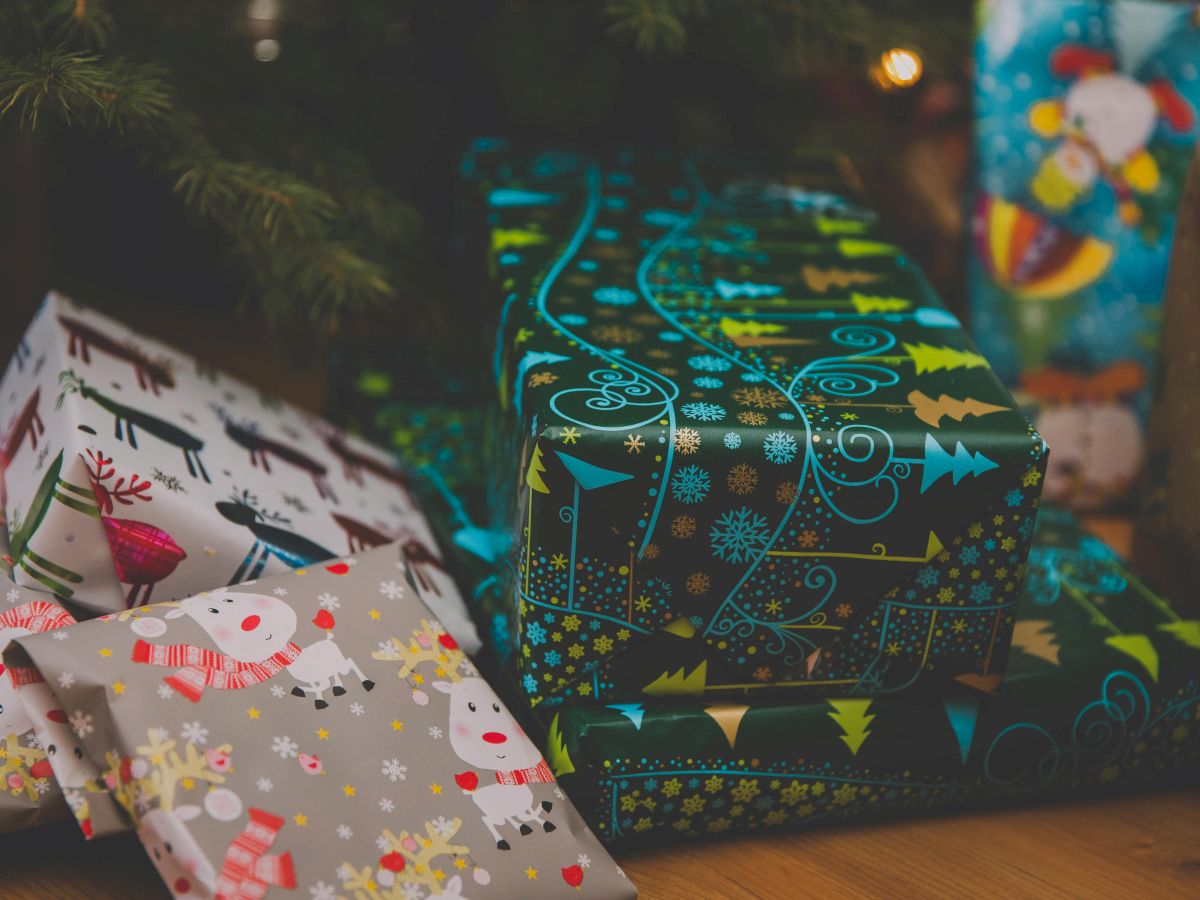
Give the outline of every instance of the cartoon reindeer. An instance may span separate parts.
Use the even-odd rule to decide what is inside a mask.
[[[348,552],[352,553],[376,547],[390,542],[395,539],[373,527],[354,518],[336,513],[330,513],[333,519],[346,533]]]
[[[337,498],[327,482],[327,469],[325,465],[293,447],[262,435],[255,423],[237,423],[220,405],[213,404],[212,408],[223,424],[226,435],[237,444],[249,451],[251,463],[262,468],[266,473],[271,473],[270,460],[272,456],[309,474],[320,497],[338,503]]]
[[[376,686],[351,659],[345,656],[334,641],[331,629],[323,639],[301,648],[291,641],[297,626],[296,612],[279,597],[220,589],[187,598],[165,615],[168,620],[187,616],[202,627],[221,652],[186,644],[154,645],[138,639],[131,654],[134,662],[179,668],[162,680],[192,702],[198,702],[205,688],[236,690],[265,682],[285,670],[300,683],[291,693],[299,698],[313,694],[317,710],[329,707],[323,692],[331,689],[335,697],[347,693],[341,677],[353,673],[367,692]],[[323,609],[313,623],[332,628],[333,618]]]
[[[333,552],[281,526],[290,526],[290,519],[280,514],[258,509],[256,496],[247,491],[230,495],[230,501],[218,501],[214,506],[228,520],[249,529],[256,540],[228,584],[232,585],[244,580],[253,580],[261,575],[269,559],[274,557],[291,568],[301,568],[336,556]]]
[[[101,350],[134,366],[139,386],[142,390],[150,389],[157,396],[161,387],[174,388],[175,382],[167,362],[151,360],[133,344],[121,344],[81,320],[61,314],[57,318],[69,335],[68,352],[71,357],[79,357],[84,364],[90,364],[90,347]]]
[[[556,826],[542,815],[551,812],[553,804],[548,800],[536,801],[531,785],[554,784],[553,775],[540,753],[483,678],[472,676],[455,681],[439,681],[432,683],[435,689],[450,696],[449,733],[453,751],[471,766],[494,773],[495,783],[481,785],[479,773],[471,770],[455,775],[455,782],[472,798],[482,814],[482,819],[500,850],[510,850],[510,845],[498,828],[508,823],[523,836],[533,833],[532,823],[540,824],[544,832],[554,831]]]
[[[410,504],[417,505],[412,495],[407,475],[397,467],[354,449],[346,442],[345,435],[336,431],[329,431],[324,437],[325,445],[342,463],[345,477],[350,481],[360,486],[364,484],[363,471],[368,472],[377,477],[401,488]]]
[[[38,412],[38,406],[40,398],[40,386],[35,388],[19,414],[13,422],[0,450],[0,464],[5,465],[11,462],[23,443],[25,436],[29,437],[31,449],[36,451],[39,435],[44,434],[44,424]]]
[[[206,483],[212,483],[198,455],[205,445],[203,441],[177,426],[137,409],[122,405],[100,393],[86,384],[71,368],[60,373],[59,380],[62,389],[55,407],[60,407],[66,395],[76,392],[83,398],[94,402],[114,416],[114,433],[117,441],[125,441],[127,436],[130,447],[137,449],[137,440],[135,428],[139,428],[167,443],[177,447],[182,451],[190,474],[196,478],[198,472]]]

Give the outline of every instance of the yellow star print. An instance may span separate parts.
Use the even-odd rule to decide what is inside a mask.
[[[348,784],[345,784],[342,789],[344,794],[348,797],[352,797],[356,796],[356,788]]]
[[[98,651],[101,656],[105,658],[108,658],[112,656],[112,649],[105,647]]]
[[[527,878],[531,880],[535,880],[538,875],[538,871],[532,867],[528,867],[525,871]]]
[[[113,693],[116,695],[122,695],[125,691],[126,687],[124,683],[120,681],[115,681],[112,686]]]
[[[316,730],[316,734],[319,740],[327,740],[329,736],[329,732],[326,728],[322,727]]]
[[[436,783],[430,784],[430,789],[434,795],[440,795],[443,790],[441,785]]]
[[[371,609],[368,614],[372,620],[379,620],[381,617],[381,613],[376,609]]]
[[[303,814],[296,814],[293,818],[296,825],[302,827],[306,825],[308,820],[307,816]]]
[[[260,711],[254,707],[250,707],[246,712],[249,718],[253,720],[259,719],[261,715]]]
[[[404,723],[399,720],[392,720],[391,726],[393,731],[402,732],[404,728]]]

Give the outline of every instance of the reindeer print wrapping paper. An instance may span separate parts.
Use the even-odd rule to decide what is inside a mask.
[[[423,515],[407,488],[406,475],[381,452],[192,358],[53,293],[46,298],[0,383],[0,449],[15,580],[93,611],[110,612],[303,566],[395,540],[404,542],[430,604],[469,652],[480,646],[476,634]]]
[[[1053,449],[1046,487],[1048,497],[1080,507],[1128,506],[1144,453],[1145,429],[1161,340],[1164,282],[1186,169],[1200,129],[1200,23],[1194,4],[1148,0],[993,0],[981,3],[976,58],[976,203],[970,287],[973,332],[998,374],[1033,411],[1035,424]]]
[[[5,664],[37,668],[61,706],[89,761],[144,844],[172,895],[182,898],[278,896],[396,900],[419,898],[633,897],[636,891],[579,818],[540,754],[452,638],[422,602],[418,578],[397,543],[291,573],[93,619],[69,629],[66,640],[21,638],[8,647]]]
[[[516,628],[509,634],[530,703],[627,702],[667,695],[882,693],[967,679],[995,683],[1002,674],[1045,464],[1045,445],[911,260],[883,234],[874,213],[844,196],[846,180],[833,165],[823,170],[632,149],[593,153],[530,149],[479,140],[463,162],[464,180],[488,243],[471,248],[490,269],[502,312],[494,364],[505,439],[494,446],[496,526],[514,537],[508,586]]]
[[[832,697],[818,702],[721,704],[704,701],[563,707],[552,721],[547,758],[582,812],[605,842],[690,838],[790,826],[818,827],[827,823],[1044,800],[1154,784],[1181,784],[1200,771],[1200,622],[1147,589],[1105,544],[1084,532],[1068,513],[1044,508],[1030,556],[1030,575],[1019,608],[1013,656],[1003,685],[993,693],[964,686],[938,697]]]

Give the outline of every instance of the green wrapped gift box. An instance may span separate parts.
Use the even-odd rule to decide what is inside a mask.
[[[855,697],[786,704],[749,700],[754,705],[696,702],[564,706],[551,721],[547,757],[565,787],[604,840],[611,842],[637,835],[694,835],[1024,801],[1159,781],[1174,773],[1195,772],[1200,756],[1200,620],[1186,618],[1144,587],[1105,544],[1085,534],[1069,514],[1044,508],[1030,559],[1030,577],[1020,605],[1009,667],[1002,687],[994,693],[964,688],[941,697]]]
[[[532,704],[635,701],[650,695],[701,695],[729,699],[767,687],[791,694],[881,693],[967,681],[994,687],[1004,668],[1046,457],[1045,446],[914,264],[882,234],[871,211],[844,197],[846,181],[832,162],[802,161],[792,168],[630,149],[585,155],[559,150],[525,150],[494,140],[478,142],[463,160],[465,221],[484,222],[465,251],[502,309],[494,362],[503,426],[491,442],[496,527],[514,536],[508,596],[519,624],[511,636],[523,687]]]

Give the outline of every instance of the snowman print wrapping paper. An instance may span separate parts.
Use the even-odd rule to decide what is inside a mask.
[[[577,815],[538,750],[457,644],[423,604],[399,544],[391,544],[360,555],[175,601],[127,610],[71,627],[64,641],[45,634],[20,637],[5,651],[4,664],[37,671],[81,748],[89,768],[137,833],[170,893],[179,898],[299,897],[314,900],[416,900],[426,898],[634,897],[637,891]],[[27,710],[40,700],[21,692]]]

